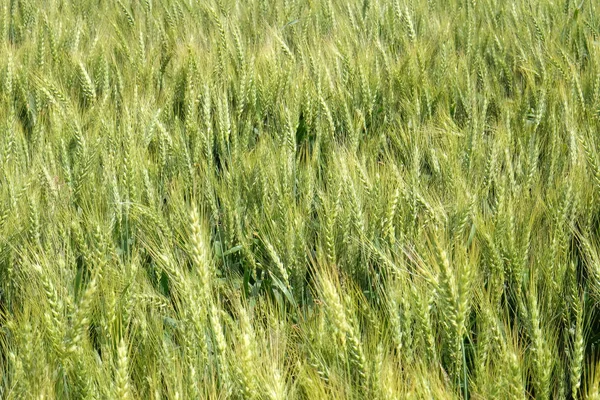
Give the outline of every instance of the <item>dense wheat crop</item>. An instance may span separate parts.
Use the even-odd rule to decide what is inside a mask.
[[[0,0],[0,397],[8,399],[196,399],[200,398],[297,399],[493,399],[600,399],[600,3],[596,1],[522,0]]]

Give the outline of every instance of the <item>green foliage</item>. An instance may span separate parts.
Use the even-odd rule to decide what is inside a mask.
[[[0,398],[140,398],[368,399],[441,398],[503,399],[600,398],[600,138],[600,3],[592,1],[402,0],[338,1],[194,0],[4,0],[0,2]]]

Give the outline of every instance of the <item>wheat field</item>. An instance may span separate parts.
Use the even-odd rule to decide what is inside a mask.
[[[600,399],[600,2],[576,0],[0,0],[0,399]]]

